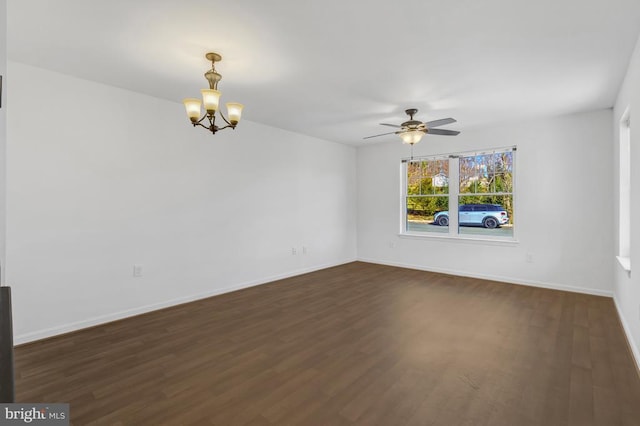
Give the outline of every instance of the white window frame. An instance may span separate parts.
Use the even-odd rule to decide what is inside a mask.
[[[630,108],[627,107],[621,118],[619,125],[619,151],[618,166],[619,178],[618,218],[618,248],[616,257],[623,269],[630,273],[631,269],[631,178],[631,127]]]
[[[472,155],[479,155],[511,151],[515,153],[512,166],[513,186],[512,193],[514,209],[514,216],[519,216],[517,212],[516,187],[517,174],[516,170],[517,146],[504,147],[444,154],[408,158],[402,159],[400,170],[401,176],[400,181],[401,185],[400,192],[400,225],[399,236],[411,238],[444,239],[467,241],[494,242],[511,244],[517,242],[516,235],[517,227],[513,227],[513,233],[510,237],[472,234],[459,234],[458,218],[458,204],[460,195],[459,164],[459,158]],[[407,231],[407,164],[412,161],[431,160],[439,160],[437,159],[449,158],[449,185],[448,189],[449,221],[449,233],[425,232]],[[476,194],[461,194],[472,196]]]

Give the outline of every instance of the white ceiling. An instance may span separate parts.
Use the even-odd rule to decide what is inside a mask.
[[[201,0],[12,0],[8,2],[8,45],[9,59],[179,102],[185,97],[197,96],[207,83],[202,75],[210,66],[203,56],[208,51],[218,51],[224,58],[217,68],[224,78],[219,87],[223,94],[222,100],[245,103],[245,119],[333,141],[357,145],[395,139],[394,135],[363,141],[361,137],[393,130],[377,124],[381,122],[399,123],[405,120],[404,109],[414,106],[420,110],[416,118],[424,121],[452,116],[460,122],[445,128],[461,130],[508,121],[603,108],[612,106],[640,30],[640,0],[400,0],[396,1],[334,0],[310,1],[280,0],[241,0],[237,1]]]

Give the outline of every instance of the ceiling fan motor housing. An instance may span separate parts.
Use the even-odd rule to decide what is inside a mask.
[[[405,127],[411,129],[422,127],[426,127],[423,122],[416,120],[410,120],[401,124],[401,125],[404,129]]]
[[[404,122],[400,126],[405,130],[425,130],[426,128],[423,122],[413,119],[413,117],[418,111],[418,109],[412,108],[405,110],[405,113],[410,116],[410,120]]]

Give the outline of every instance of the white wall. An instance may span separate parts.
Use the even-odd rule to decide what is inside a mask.
[[[172,304],[352,260],[356,257],[355,218],[355,149],[246,121],[235,130],[226,130],[214,136],[189,124],[182,105],[9,61],[12,82],[8,94],[12,106],[8,109],[7,250],[7,281],[13,286],[15,341],[19,343]],[[133,278],[133,264],[143,264],[143,277]],[[299,254],[291,255],[292,246]]]
[[[362,260],[499,280],[606,295],[612,295],[611,277],[613,241],[611,219],[612,194],[611,109],[465,131],[456,137],[427,136],[415,148],[415,156],[517,145],[516,170],[515,230],[518,242],[514,244],[483,243],[455,240],[403,238],[398,236],[400,225],[400,159],[410,155],[409,147],[397,141],[372,145],[358,150],[358,257]],[[526,263],[526,253],[532,254],[533,263]]]
[[[0,269],[0,284],[4,284],[6,252],[6,113],[7,109],[6,98],[7,74],[6,70],[7,60],[7,41],[6,0],[0,0],[0,73],[3,77],[2,87],[3,85],[0,113]]]
[[[631,248],[631,274],[627,273],[616,261],[614,265],[614,297],[628,338],[633,349],[636,360],[640,369],[640,276],[638,272],[640,265],[638,254],[640,250],[640,227],[637,220],[640,215],[640,173],[636,167],[640,160],[640,39],[630,61],[626,77],[620,91],[614,108],[613,127],[614,138],[612,144],[614,171],[613,175],[614,183],[614,195],[615,217],[614,230],[618,229],[617,213],[619,186],[618,178],[619,168],[618,160],[619,152],[619,124],[626,108],[630,106],[631,128]],[[609,256],[614,257],[618,248],[617,242]]]

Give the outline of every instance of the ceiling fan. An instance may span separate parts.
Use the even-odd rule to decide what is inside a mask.
[[[458,120],[451,118],[440,119],[427,122],[422,122],[414,119],[413,117],[418,111],[417,109],[413,108],[405,110],[405,113],[410,116],[410,120],[406,121],[399,125],[383,123],[379,123],[382,125],[399,128],[397,131],[386,133],[365,137],[362,139],[367,139],[392,134],[398,134],[403,141],[403,143],[413,145],[419,142],[425,134],[453,136],[457,135],[461,132],[452,130],[440,129],[434,128],[448,124],[454,123]]]

